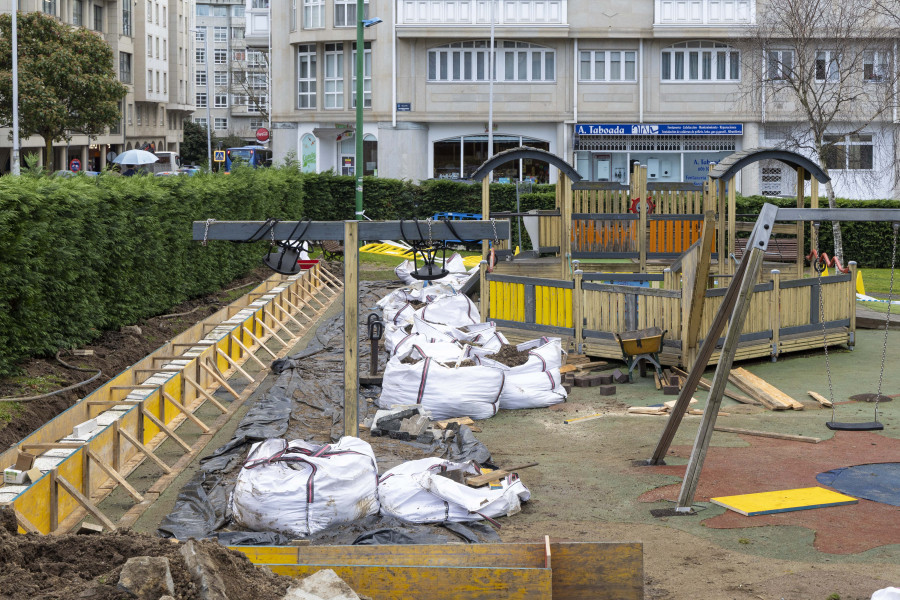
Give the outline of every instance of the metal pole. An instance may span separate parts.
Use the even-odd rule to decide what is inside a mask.
[[[11,155],[11,171],[13,175],[20,175],[20,151],[19,128],[18,99],[18,62],[17,55],[18,51],[17,34],[17,22],[18,0],[14,0],[14,4],[12,12],[12,37],[11,39],[12,49],[12,119],[13,139]]]
[[[493,83],[495,75],[494,71],[495,67],[495,33],[494,12],[495,0],[490,0],[491,5],[490,12],[490,38],[489,61],[489,67],[488,71],[489,77],[489,105],[488,138],[488,146],[487,159],[494,155],[493,144]],[[488,219],[490,215],[483,215],[482,219]],[[491,180],[491,174],[488,174],[488,179]]]
[[[211,132],[213,125],[211,118],[211,113],[210,106],[213,99],[210,93],[212,89],[212,80],[210,77],[210,62],[212,58],[210,54],[209,45],[209,27],[204,28],[205,41],[206,75],[207,99],[206,97],[207,133],[208,157],[208,170],[212,172],[212,159],[213,157],[211,140],[212,136]]]
[[[356,220],[363,220],[363,171],[362,167],[363,157],[363,128],[364,82],[364,47],[363,22],[364,0],[357,0],[356,17],[357,32],[356,59],[356,143],[354,173],[356,178],[355,201],[355,212]]]

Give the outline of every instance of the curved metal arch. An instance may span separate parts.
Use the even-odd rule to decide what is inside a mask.
[[[792,151],[774,148],[755,148],[734,153],[720,161],[710,172],[709,176],[714,179],[731,180],[743,167],[762,160],[777,160],[795,169],[800,168],[804,169],[804,178],[809,181],[813,175],[820,183],[827,183],[831,179],[821,168],[809,159],[802,155]]]
[[[572,183],[581,181],[582,177],[571,165],[558,156],[548,151],[527,146],[522,146],[497,153],[482,164],[470,177],[470,181],[480,181],[492,171],[504,164],[521,159],[536,159],[556,167],[568,177]]]

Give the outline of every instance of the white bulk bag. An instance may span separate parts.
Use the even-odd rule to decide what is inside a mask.
[[[520,511],[522,502],[530,499],[530,492],[516,475],[510,475],[497,481],[498,486],[489,485],[478,488],[472,488],[437,474],[442,470],[451,471],[461,470],[471,475],[481,474],[479,468],[472,462],[456,463],[435,458],[425,458],[404,463],[386,472],[379,480],[379,492],[382,514],[395,516],[407,521],[419,523],[456,522],[467,522],[512,515]]]
[[[490,367],[472,366],[455,368],[443,366],[430,357],[413,364],[403,364],[399,356],[395,356],[386,364],[382,386],[382,393],[377,402],[379,407],[388,408],[393,405],[406,405],[419,404],[431,413],[434,420],[468,416],[474,419],[486,419],[496,414],[504,382],[504,371]]]
[[[426,322],[449,325],[457,328],[468,325],[473,325],[479,323],[481,319],[477,306],[465,294],[453,294],[455,295],[437,298],[424,307],[419,308],[415,313]]]
[[[379,509],[377,490],[377,465],[371,446],[363,440],[350,436],[341,438],[338,443],[321,446],[298,440],[269,439],[253,445],[246,461],[238,476],[231,498],[231,507],[236,523],[255,531],[274,531],[295,536],[307,536],[335,524],[349,522],[377,513]]]
[[[567,397],[567,393],[561,383],[561,377],[558,369],[532,372],[516,372],[514,368],[506,372],[505,384],[500,397],[500,409],[518,409],[547,407],[565,401]]]

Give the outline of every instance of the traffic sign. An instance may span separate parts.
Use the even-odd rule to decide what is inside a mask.
[[[215,150],[214,153],[214,159],[213,157],[214,162],[225,162],[225,151],[223,150]]]
[[[76,172],[80,171],[81,167],[81,163],[79,159],[75,158],[74,158],[70,160],[69,166],[69,170]]]
[[[256,130],[256,137],[257,141],[261,142],[265,142],[269,140],[270,134],[269,130],[263,127]]]

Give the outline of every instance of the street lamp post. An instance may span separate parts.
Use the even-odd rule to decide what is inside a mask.
[[[357,19],[356,68],[356,142],[354,171],[356,177],[355,200],[355,215],[357,220],[363,220],[363,135],[364,77],[365,51],[364,44],[364,29],[382,22],[381,18],[363,19],[364,11],[364,0],[357,0],[356,15]]]

